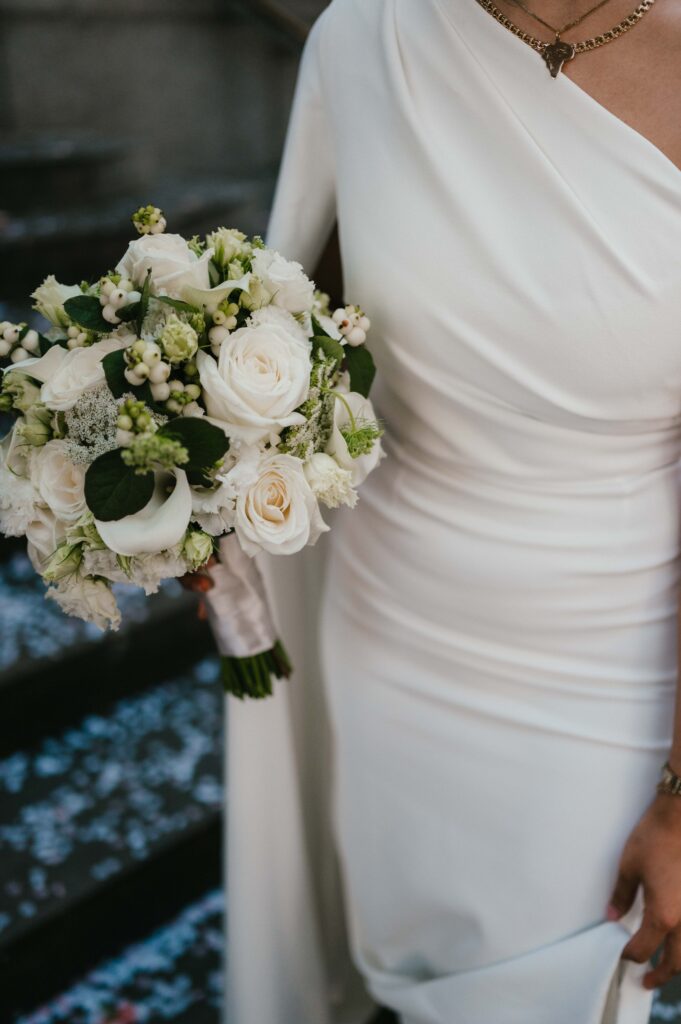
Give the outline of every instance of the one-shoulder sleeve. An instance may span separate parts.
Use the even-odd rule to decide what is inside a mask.
[[[328,8],[319,15],[309,31],[301,55],[285,140],[264,242],[285,256],[300,262],[308,274],[312,275],[334,222],[336,211],[335,163],[332,131],[324,97],[322,57],[322,43]]]
[[[280,635],[295,667],[291,679],[274,681],[274,695],[264,700],[243,701],[227,696],[226,780],[227,979],[224,1024],[364,1024],[373,1005],[350,958],[337,858],[331,829],[331,730],[323,692],[318,649],[318,609],[329,533],[324,533],[316,545],[291,556],[257,555]],[[325,108],[320,44],[333,3],[315,21],[303,49],[265,241],[284,256],[298,260],[311,276],[335,217],[335,167],[332,133]]]

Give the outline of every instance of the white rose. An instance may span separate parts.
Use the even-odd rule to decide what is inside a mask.
[[[65,537],[66,525],[58,519],[50,509],[43,506],[36,506],[34,517],[26,526],[27,550],[32,566],[38,573],[42,573],[46,562],[55,551],[59,544]]]
[[[385,454],[378,437],[368,453],[353,458],[349,453],[347,443],[340,430],[351,425],[350,411],[357,424],[376,422],[376,416],[370,400],[355,392],[350,392],[343,395],[345,402],[335,398],[333,427],[325,451],[334,458],[342,468],[352,471],[352,485],[357,488]]]
[[[86,510],[84,491],[85,466],[73,463],[67,456],[67,443],[62,440],[52,440],[36,451],[30,463],[31,478],[43,501],[59,519],[65,522],[75,522]]]
[[[264,248],[256,250],[251,262],[252,272],[262,280],[266,288],[273,295],[272,302],[276,305],[282,307],[293,313],[311,310],[314,298],[314,283],[308,278],[299,262],[287,259],[274,249]]]
[[[242,327],[232,332],[221,344],[218,361],[204,351],[198,352],[197,361],[204,399],[209,416],[223,423],[226,434],[251,442],[255,442],[286,426],[304,422],[304,416],[293,411],[306,399],[309,389],[311,344],[305,337],[278,323],[263,323],[250,327]]]
[[[148,270],[151,270],[151,294],[164,295],[179,299],[184,299],[184,289],[190,287],[205,289],[210,288],[209,263],[214,251],[209,248],[199,257],[188,245],[185,239],[177,234],[145,234],[130,242],[126,252],[114,270],[134,282],[139,287],[144,283]]]
[[[65,613],[96,624],[100,629],[105,630],[109,625],[112,630],[118,630],[121,618],[113,593],[105,582],[77,575],[73,575],[47,590],[46,596],[56,601]]]
[[[66,327],[70,325],[71,321],[64,311],[64,302],[68,299],[82,294],[80,287],[60,284],[53,275],[49,275],[37,289],[30,296],[35,299],[34,308],[56,327]]]
[[[305,476],[310,486],[317,498],[330,508],[335,508],[342,504],[354,507],[358,498],[357,493],[352,486],[352,472],[341,467],[332,456],[318,451],[312,455],[304,465]]]
[[[3,439],[0,445],[0,531],[7,536],[23,536],[30,521],[35,517],[37,504],[41,498],[28,475],[28,462],[16,451],[17,443],[16,425]]]
[[[314,544],[321,533],[329,529],[321,516],[317,501],[306,479],[301,460],[286,454],[278,454],[262,459],[258,477],[237,496],[235,528],[240,545],[247,554],[254,555],[261,549],[274,554],[293,554],[308,544]]]
[[[103,358],[111,352],[126,347],[127,341],[121,337],[111,337],[90,346],[68,350],[58,345],[53,346],[44,356],[30,363],[19,364],[29,376],[41,382],[41,401],[51,410],[66,411],[73,407],[84,392],[105,383],[106,378],[101,363]]]

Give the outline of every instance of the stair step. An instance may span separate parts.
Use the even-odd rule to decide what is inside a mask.
[[[200,661],[193,671],[116,702],[107,715],[88,715],[61,734],[46,738],[29,750],[19,750],[0,762],[0,970],[3,1008],[16,1012],[37,1005],[118,947],[147,933],[220,880],[222,697],[216,658]]]
[[[15,1020],[14,1024],[135,1024],[160,1020],[184,1024],[217,1024],[221,1005],[223,936],[223,892],[215,888],[181,911],[177,917],[137,943],[126,947],[115,958],[102,963],[53,1001]]]
[[[31,566],[24,551],[16,549],[0,563],[0,693],[0,756],[34,742],[88,712],[103,711],[117,698],[136,691],[192,664],[196,659],[213,650],[212,636],[206,623],[196,619],[196,598],[184,590],[175,579],[165,582],[158,593],[147,597],[139,587],[115,585],[124,621],[119,631],[102,633],[96,626],[65,615],[54,602],[44,598],[45,587]]]
[[[66,283],[92,278],[114,267],[122,256],[133,234],[130,218],[133,210],[151,201],[163,208],[171,231],[187,235],[206,233],[221,224],[237,227],[249,234],[264,232],[273,184],[272,175],[265,174],[241,179],[193,178],[189,181],[165,179],[146,189],[61,211],[8,217],[0,225],[0,259],[3,263],[2,296],[5,302],[20,303],[50,272]]]

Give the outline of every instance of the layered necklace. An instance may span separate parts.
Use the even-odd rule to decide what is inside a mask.
[[[555,38],[551,43],[540,39],[523,30],[516,25],[489,0],[476,1],[498,21],[539,53],[543,58],[552,77],[556,77],[565,62],[574,58],[576,54],[594,49],[614,40],[634,26],[653,5],[656,0],[642,0],[633,12],[609,30],[577,43],[569,42],[560,38],[563,33],[574,27],[610,0],[601,0],[583,14],[559,28],[550,24],[530,9],[520,0],[511,1],[555,34]]]

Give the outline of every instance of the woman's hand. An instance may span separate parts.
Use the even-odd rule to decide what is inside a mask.
[[[217,559],[212,555],[207,562],[199,569],[180,577],[179,581],[184,588],[198,594],[200,598],[199,601],[197,614],[200,619],[207,619],[207,611],[205,603],[201,595],[205,593],[212,588],[214,584],[206,570],[217,564]]]
[[[649,989],[662,985],[681,969],[681,796],[662,793],[657,794],[629,836],[620,859],[618,876],[607,913],[609,919],[616,919],[628,911],[634,899],[639,883],[643,886],[644,910],[642,924],[621,952],[623,958],[645,963],[663,942],[663,954],[658,965],[643,976],[643,985]]]

